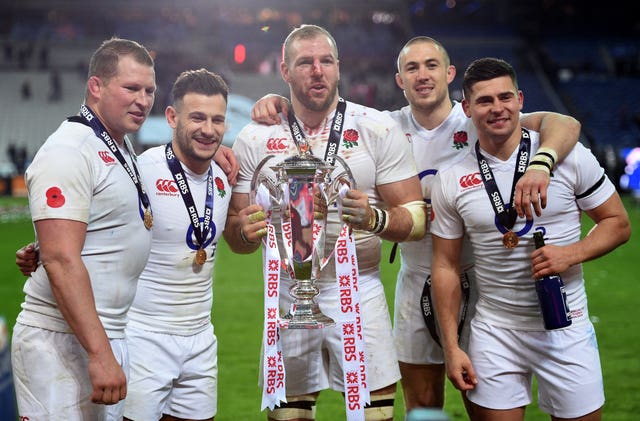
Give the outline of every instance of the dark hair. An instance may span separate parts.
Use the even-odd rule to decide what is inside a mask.
[[[447,51],[443,45],[438,41],[433,38],[426,36],[416,36],[405,43],[405,44],[400,51],[397,58],[396,63],[398,71],[399,72],[401,71],[400,64],[400,60],[403,53],[405,49],[414,44],[419,43],[430,43],[436,45],[437,49],[441,51],[444,61],[445,68],[451,64],[450,62],[450,58]]]
[[[464,74],[462,85],[465,98],[469,98],[473,86],[478,82],[489,80],[504,76],[509,76],[513,82],[516,89],[518,89],[518,86],[516,72],[510,64],[502,59],[488,57],[475,60],[468,66]]]
[[[89,64],[88,77],[96,76],[106,80],[108,80],[116,75],[118,70],[118,64],[120,57],[127,56],[131,56],[136,62],[153,67],[155,63],[148,50],[142,45],[134,41],[130,40],[115,37],[104,41],[98,49],[92,54]]]
[[[282,52],[282,59],[285,64],[287,64],[290,58],[290,47],[293,42],[299,39],[312,39],[318,36],[326,36],[332,47],[336,59],[338,59],[338,51],[336,42],[332,35],[325,29],[316,25],[304,24],[292,30],[283,43]]]
[[[175,81],[171,92],[174,104],[178,101],[182,100],[187,93],[196,93],[211,96],[221,94],[224,98],[226,103],[228,96],[228,86],[221,76],[202,68],[198,70],[190,70],[182,72]]]

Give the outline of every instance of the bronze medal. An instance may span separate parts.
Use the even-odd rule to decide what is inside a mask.
[[[514,248],[518,245],[519,241],[517,234],[510,230],[503,235],[502,243],[503,242],[504,247],[510,249]]]
[[[146,229],[150,230],[153,224],[153,217],[149,208],[146,208],[144,212],[144,218],[143,216],[144,225],[146,228]]]
[[[206,251],[201,248],[197,250],[195,258],[195,263],[201,266],[206,262],[207,256]]]

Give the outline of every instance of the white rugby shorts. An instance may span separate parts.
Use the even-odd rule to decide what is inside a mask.
[[[596,410],[604,405],[604,389],[597,343],[593,325],[588,321],[563,330],[540,331],[530,331],[499,328],[473,319],[471,323],[471,334],[469,354],[479,382],[474,389],[467,393],[468,398],[473,402],[484,407],[495,409],[510,409],[527,405],[532,402],[532,377],[536,376],[538,387],[538,404],[541,410],[559,418],[575,418],[583,416]]]
[[[127,398],[125,402],[125,416],[130,419],[139,420],[158,420],[164,414],[187,419],[210,419],[217,413],[217,340],[211,324],[204,330],[191,336],[185,336],[147,331],[129,326],[125,329],[131,360],[131,372]]]
[[[112,405],[94,404],[90,399],[93,388],[89,377],[87,353],[79,342],[74,334],[57,332],[16,323],[13,333],[12,344],[12,361],[14,381],[19,415],[32,420],[41,420],[50,419],[72,421],[94,420],[99,421],[120,421],[123,415],[124,401]],[[125,339],[111,339],[110,344],[116,359],[121,365],[126,376],[128,374],[128,357]]]

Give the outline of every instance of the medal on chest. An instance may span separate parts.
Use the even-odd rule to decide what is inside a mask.
[[[207,258],[207,254],[205,250],[201,248],[199,248],[196,253],[194,261],[195,261],[195,263],[201,266],[205,263]]]
[[[518,151],[518,156],[509,199],[509,203],[505,203],[501,195],[494,175],[486,159],[481,152],[479,142],[476,142],[475,147],[477,161],[483,183],[496,217],[500,224],[506,231],[502,237],[502,243],[505,248],[510,249],[516,248],[519,242],[519,237],[513,230],[517,216],[513,203],[516,184],[526,171],[531,143],[528,131],[522,128],[522,135]]]
[[[198,248],[195,254],[194,263],[200,266],[204,265],[207,259],[207,254],[204,249],[205,245],[205,241],[212,227],[213,202],[213,175],[211,167],[209,167],[206,184],[206,194],[203,220],[201,223],[186,175],[174,153],[171,143],[168,143],[165,148],[165,157],[169,168],[175,181],[178,186],[189,217]]]
[[[517,234],[510,230],[508,230],[503,236],[502,241],[505,248],[511,249],[516,248],[519,242],[519,239]]]
[[[149,208],[146,208],[144,212],[143,220],[145,228],[148,230],[152,229],[153,223],[153,217],[151,212]]]

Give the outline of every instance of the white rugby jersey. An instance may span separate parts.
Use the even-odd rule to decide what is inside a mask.
[[[534,330],[544,330],[542,318],[531,273],[530,256],[534,249],[533,232],[542,231],[547,244],[565,245],[577,242],[581,236],[580,210],[590,210],[604,203],[615,191],[615,187],[606,177],[596,158],[581,144],[577,144],[569,155],[554,170],[548,191],[547,205],[541,217],[530,220],[518,218],[512,230],[519,236],[519,245],[513,249],[506,249],[502,243],[504,228],[499,224],[480,176],[475,150],[466,156],[464,160],[446,169],[441,169],[437,176],[432,196],[435,217],[432,226],[432,232],[440,237],[452,239],[468,235],[474,250],[476,275],[479,294],[475,317],[485,322],[508,328]],[[588,319],[587,301],[581,265],[575,265],[561,275],[565,284],[568,306],[571,311],[574,325]],[[490,166],[503,198],[509,197],[518,153],[517,148],[508,160],[504,162],[482,151]],[[531,157],[539,147],[539,134],[531,131],[532,142]]]
[[[182,335],[195,334],[208,326],[212,307],[212,278],[217,244],[225,225],[231,190],[224,172],[213,160],[211,165],[214,183],[213,188],[213,211],[210,231],[204,242],[207,259],[203,266],[194,263],[198,243],[194,234],[189,214],[165,158],[165,145],[146,150],[139,158],[140,168],[145,175],[146,187],[154,212],[153,236],[149,258],[139,280],[137,294],[129,313],[130,325],[146,330]],[[207,173],[195,174],[182,164],[201,224],[204,216],[207,185]]]
[[[474,146],[477,140],[476,130],[471,121],[465,114],[460,103],[454,102],[454,106],[445,120],[437,127],[430,130],[426,129],[416,122],[409,105],[388,114],[398,123],[411,143],[414,158],[420,180],[423,197],[427,204],[431,204],[431,194],[434,178],[439,169],[447,166],[463,158]],[[400,244],[403,274],[416,273],[423,275],[424,280],[431,272],[432,240],[428,229],[425,237],[418,241],[404,242]],[[469,245],[465,241],[461,259],[461,269],[465,270],[473,265],[473,256]],[[402,275],[397,281],[402,283]]]
[[[123,338],[127,312],[133,300],[138,277],[144,266],[149,252],[151,233],[144,227],[137,189],[126,171],[102,140],[96,136],[91,128],[80,123],[65,121],[47,140],[37,153],[25,176],[29,194],[30,209],[33,221],[55,218],[79,221],[87,224],[86,238],[81,254],[90,277],[98,314],[109,338]],[[17,321],[24,324],[62,332],[72,332],[59,311],[44,267],[40,265],[26,283],[24,290],[26,297]],[[130,167],[132,158],[125,148],[119,147]]]
[[[405,180],[417,174],[409,143],[399,126],[387,115],[379,111],[347,101],[343,130],[339,142],[338,156],[344,159],[353,174],[357,184],[357,189],[366,193],[374,206],[385,207],[375,186]],[[279,162],[290,156],[297,154],[296,145],[292,139],[286,118],[281,116],[283,121],[280,125],[266,126],[252,122],[243,129],[236,140],[233,149],[241,165],[238,183],[233,191],[241,193],[250,193],[252,177],[261,160],[268,155],[276,155],[271,163]],[[360,274],[374,273],[379,269],[381,241],[376,235],[362,231],[356,231],[356,246]],[[317,132],[311,132],[305,128],[305,135],[312,151],[315,156],[324,159],[327,142],[335,111],[334,110]],[[335,283],[335,269],[333,263],[329,263],[322,274],[321,283]],[[331,205],[328,222],[337,224],[337,209]],[[329,233],[338,231],[335,227],[329,229]],[[335,236],[330,238],[335,242]]]

